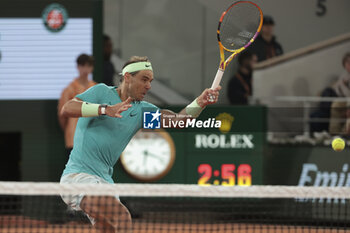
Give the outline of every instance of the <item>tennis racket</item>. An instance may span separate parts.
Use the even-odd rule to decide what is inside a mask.
[[[211,87],[211,89],[215,89],[220,83],[225,70],[227,66],[232,60],[234,57],[245,49],[252,43],[258,35],[261,29],[263,20],[263,15],[261,10],[259,6],[252,2],[248,1],[238,1],[231,5],[227,10],[222,13],[219,23],[217,33],[217,37],[220,50],[220,64],[216,75]],[[225,61],[225,52],[228,53],[228,57]]]

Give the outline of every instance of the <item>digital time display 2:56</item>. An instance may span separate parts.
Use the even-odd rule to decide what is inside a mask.
[[[200,185],[204,185],[208,186],[212,184],[216,185],[231,186],[237,185],[242,186],[250,186],[252,182],[251,173],[252,169],[249,164],[241,164],[236,168],[236,164],[222,164],[220,170],[214,169],[214,171],[210,164],[200,164],[197,170],[199,175],[198,184]]]

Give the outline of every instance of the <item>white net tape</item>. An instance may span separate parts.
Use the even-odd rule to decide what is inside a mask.
[[[255,198],[339,198],[350,198],[350,187],[311,187],[289,186],[251,186],[247,187],[237,186],[208,186],[190,185],[168,184],[65,184],[42,182],[0,182],[0,195],[74,195],[81,194],[85,195],[114,196],[153,197],[191,197],[232,198],[236,197]]]

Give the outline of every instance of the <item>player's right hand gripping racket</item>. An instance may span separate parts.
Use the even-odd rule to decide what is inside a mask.
[[[261,10],[259,6],[252,2],[248,1],[238,1],[231,5],[227,10],[222,13],[219,23],[217,33],[217,37],[220,50],[220,65],[214,80],[212,84],[211,89],[215,89],[219,85],[225,69],[234,57],[248,47],[255,39],[259,33],[261,29],[263,20],[263,15]],[[225,51],[231,55],[225,60]]]

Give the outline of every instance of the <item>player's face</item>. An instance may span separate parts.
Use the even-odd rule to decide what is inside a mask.
[[[130,97],[137,101],[139,101],[143,100],[148,91],[151,89],[151,83],[153,80],[153,72],[150,70],[141,70],[135,75],[131,77],[130,82]]]

